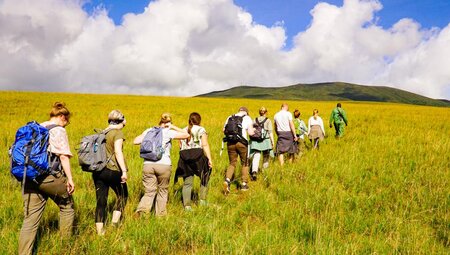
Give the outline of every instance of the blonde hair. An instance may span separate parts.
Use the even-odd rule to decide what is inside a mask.
[[[264,106],[260,108],[259,111],[260,116],[262,116],[267,113],[267,110]]]
[[[109,113],[108,118],[108,123],[111,124],[118,124],[122,123],[125,119],[125,117],[121,111],[119,110],[113,110]]]
[[[163,113],[161,116],[161,118],[159,124],[159,125],[171,122],[172,120],[171,115],[168,113]]]
[[[52,109],[50,113],[50,118],[55,117],[61,116],[62,114],[68,122],[71,114],[70,112],[66,107],[66,106],[64,102],[55,102],[52,107]]]

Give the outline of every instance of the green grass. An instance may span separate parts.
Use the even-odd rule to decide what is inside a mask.
[[[344,102],[343,107],[347,112],[350,120],[344,139],[338,141],[334,139],[332,129],[326,128],[328,136],[321,144],[320,151],[307,151],[303,158],[282,168],[275,160],[256,182],[250,182],[250,191],[243,193],[232,186],[231,194],[226,197],[220,192],[224,172],[228,162],[226,152],[220,157],[221,128],[227,116],[235,112],[242,105],[247,105],[253,118],[260,106],[268,107],[271,119],[280,106],[281,101],[238,99],[182,98],[105,95],[82,95],[76,94],[0,92],[1,103],[0,144],[4,151],[0,156],[0,235],[1,239],[0,254],[16,254],[18,237],[23,217],[20,185],[9,176],[9,161],[6,150],[13,142],[16,129],[30,120],[46,121],[53,101],[64,100],[74,115],[67,129],[73,154],[82,136],[91,133],[93,128],[105,128],[108,111],[118,108],[125,113],[126,120],[124,153],[129,167],[129,200],[122,225],[116,229],[108,224],[106,236],[96,236],[94,222],[95,192],[91,176],[78,168],[76,156],[71,161],[76,189],[74,196],[77,221],[75,235],[67,240],[61,240],[57,230],[58,210],[53,202],[49,202],[40,225],[39,254],[314,254],[449,254],[450,248],[450,109],[385,103]],[[198,111],[209,134],[214,164],[207,207],[194,206],[192,213],[184,213],[181,202],[181,184],[171,185],[167,218],[157,218],[151,214],[138,219],[133,215],[143,190],[141,181],[142,164],[137,147],[130,142],[147,127],[156,124],[161,112],[173,113],[175,125],[186,126],[188,116],[191,111]],[[314,108],[318,108],[323,119],[327,121],[335,102],[303,102],[289,101],[290,109],[299,108],[306,121]],[[175,166],[178,159],[177,145],[172,148],[172,159]],[[116,197],[111,190],[109,204],[113,203]],[[198,177],[195,184],[198,192]]]

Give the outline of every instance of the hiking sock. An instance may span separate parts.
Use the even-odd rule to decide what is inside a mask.
[[[99,236],[103,236],[105,234],[104,223],[102,222],[99,223],[98,221],[96,224],[95,222],[96,226],[97,233]]]
[[[114,212],[113,210],[112,220],[113,221],[111,221],[113,225],[117,225],[119,221],[121,216],[121,212],[116,210]]]

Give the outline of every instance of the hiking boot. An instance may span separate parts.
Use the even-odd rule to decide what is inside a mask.
[[[241,187],[241,190],[244,191],[248,191],[249,190],[249,186],[245,183],[243,183]]]
[[[230,182],[226,180],[225,182],[224,180],[223,187],[223,191],[225,195],[229,194],[230,192]]]

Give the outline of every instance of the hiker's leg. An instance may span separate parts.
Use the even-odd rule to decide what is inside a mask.
[[[128,190],[127,183],[122,183],[121,177],[122,175],[123,174],[119,171],[111,171],[111,183],[110,185],[113,190],[115,193],[117,198],[116,203],[114,209],[115,211],[119,211],[122,213],[127,203],[128,197]]]
[[[344,134],[344,130],[345,128],[344,123],[340,123],[342,124],[339,124],[339,137],[342,137]]]
[[[261,155],[261,152],[257,151],[256,150],[253,156],[252,163],[252,172],[256,172],[256,173],[258,172]]]
[[[117,197],[117,200],[114,209],[116,211],[120,211],[122,214],[127,203],[128,197],[128,190],[127,183],[119,183],[115,185],[113,185],[111,186]]]
[[[19,238],[19,243],[18,248],[19,254],[31,254],[35,240],[39,224],[43,214],[46,204],[47,198],[42,195],[38,193],[26,193],[22,195],[24,203],[24,219]]]
[[[236,144],[227,144],[227,148],[229,159],[229,165],[226,172],[226,178],[230,180],[232,179],[236,167],[238,156],[238,154],[236,148]]]
[[[201,173],[200,182],[201,186],[200,187],[200,203],[202,200],[206,201],[208,190],[208,186],[211,173],[212,170],[210,168],[208,171]]]
[[[157,187],[157,179],[155,175],[155,173],[154,164],[144,164],[143,171],[143,176],[144,194],[139,203],[136,211],[139,212],[150,212],[156,195]]]
[[[239,155],[242,167],[241,175],[242,181],[243,182],[248,183],[249,181],[249,161],[247,157],[248,155],[248,147],[245,145],[239,142],[236,144],[236,148]]]
[[[43,183],[40,185],[40,189],[42,188],[55,191],[54,195],[50,194],[46,195],[53,200],[60,210],[60,215],[59,226],[61,235],[66,237],[72,235],[73,225],[75,216],[74,209],[74,204],[72,196],[68,194],[66,185],[67,181],[66,177],[59,173],[57,177],[51,175],[52,181],[47,183]],[[47,177],[44,181],[49,179]],[[46,188],[43,186],[47,186]]]
[[[333,125],[335,129],[335,136],[338,137],[339,135],[339,125],[337,123],[333,123]]]
[[[269,164],[270,156],[270,152],[271,151],[267,150],[262,152],[263,156],[263,169],[268,168]]]
[[[102,174],[106,169],[105,169],[100,172],[97,172],[93,173],[93,177],[96,190],[96,196],[97,202],[95,216],[95,222],[98,223],[105,223],[106,219],[106,211],[108,195],[109,186],[108,185],[103,178]]]
[[[295,153],[290,153],[288,154],[289,158],[289,163],[291,163],[292,164],[295,158]]]
[[[278,158],[281,166],[285,165],[284,164],[284,154],[283,153],[279,153]]]
[[[157,176],[158,185],[158,189],[156,199],[155,211],[157,216],[165,216],[167,213],[166,207],[168,199],[168,189],[170,180],[171,170],[171,166],[167,165],[157,165],[155,168],[155,172]]]
[[[194,176],[189,176],[184,178],[183,186],[182,191],[183,200],[183,204],[186,208],[186,206],[191,206],[191,201],[192,189],[194,180]]]

